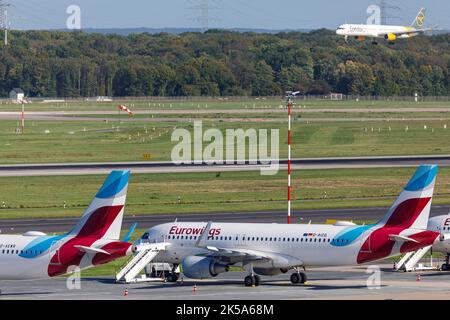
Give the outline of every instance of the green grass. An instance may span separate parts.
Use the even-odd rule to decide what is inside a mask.
[[[193,136],[192,122],[175,123],[167,122],[150,123],[140,122],[122,122],[119,126],[117,122],[70,121],[28,121],[26,127],[26,133],[22,135],[13,132],[18,125],[18,121],[0,121],[0,164],[67,162],[143,161],[146,153],[152,154],[152,160],[171,161],[171,152],[176,143],[171,141],[171,136],[175,127],[188,129]],[[292,157],[378,156],[383,155],[446,154],[450,154],[450,122],[429,120],[417,121],[405,121],[373,122],[317,122],[301,123],[294,121],[292,134]],[[203,125],[203,133],[209,128],[219,128],[225,137],[225,129],[280,129],[280,158],[287,158],[286,124],[278,122],[241,122],[237,123],[215,122],[204,120]],[[428,130],[423,130],[425,124]]]
[[[286,210],[286,171],[280,171],[276,176],[261,176],[257,170],[247,172],[222,172],[218,177],[216,173],[135,174],[130,177],[126,210],[126,215],[153,214],[161,214],[168,213],[181,215],[194,212],[219,212],[271,210]],[[321,208],[339,208],[369,206],[389,206],[413,173],[414,168],[376,168],[370,169],[295,170],[292,175],[293,187],[293,210]],[[0,218],[37,218],[76,217],[80,216],[105,179],[105,175],[88,175],[84,176],[9,177],[0,178],[2,193],[0,200]],[[435,192],[434,204],[443,204],[450,203],[450,168],[441,168],[438,177]]]
[[[277,108],[281,105],[286,104],[284,98],[247,98],[243,97],[234,99],[218,98],[201,98],[190,101],[186,100],[162,98],[158,99],[144,99],[121,101],[106,102],[84,101],[67,102],[31,103],[26,105],[26,110],[47,111],[57,110],[66,111],[107,110],[117,110],[117,104],[124,104],[132,110],[191,109],[230,109]],[[405,108],[416,107],[420,108],[441,107],[450,107],[450,101],[420,101],[416,103],[409,101],[367,101],[345,100],[339,101],[317,100],[303,100],[297,97],[296,104],[298,105],[315,108],[381,108],[385,107],[400,108]],[[0,105],[0,111],[20,111],[22,106],[1,100]]]

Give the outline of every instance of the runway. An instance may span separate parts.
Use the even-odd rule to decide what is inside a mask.
[[[27,281],[1,281],[0,286],[3,293],[0,300],[20,299],[47,300],[87,300],[91,299],[102,300],[177,300],[181,302],[188,300],[231,300],[235,301],[244,300],[315,299],[376,300],[396,300],[411,299],[415,300],[434,299],[450,299],[450,272],[430,271],[421,273],[421,281],[416,281],[417,273],[393,272],[391,264],[379,264],[381,273],[379,286],[375,285],[370,280],[368,285],[368,279],[372,274],[366,273],[367,266],[314,268],[307,270],[308,282],[303,285],[292,285],[289,280],[289,273],[272,277],[262,277],[262,284],[257,287],[244,287],[243,280],[245,273],[241,272],[231,272],[220,274],[217,278],[202,280],[183,279],[175,283],[165,283],[161,282],[128,284],[118,284],[114,282],[113,277],[89,278],[82,278],[78,289],[68,289],[67,280],[63,278]],[[123,296],[125,288],[129,292],[127,296]],[[195,284],[197,291],[192,290]]]
[[[158,215],[139,215],[133,216],[125,214],[123,224],[123,228],[127,229],[134,223],[138,223],[138,228],[149,228],[158,224],[174,221],[186,221],[241,222],[264,223],[286,223],[286,211],[260,211],[258,212],[229,212],[205,213]],[[364,221],[381,219],[388,209],[387,207],[363,207],[357,208],[307,210],[295,210],[291,213],[292,223],[325,223],[327,219],[347,220]],[[77,223],[79,218],[56,218],[54,219],[26,219],[0,220],[0,230],[2,234],[13,234],[22,233],[28,231],[40,231],[48,233],[68,231]],[[431,211],[431,216],[444,215],[450,213],[450,205],[433,205]]]
[[[130,169],[133,173],[148,173],[201,172],[245,171],[260,170],[269,166],[259,162],[251,163],[247,160],[242,164],[185,164],[177,165],[170,161],[162,162],[153,161],[151,162],[116,162],[94,163],[59,163],[4,165],[0,165],[0,177],[17,176],[40,176],[63,175],[106,174],[113,170],[126,170]],[[368,168],[391,167],[414,167],[421,164],[436,164],[442,167],[450,167],[450,155],[415,155],[413,156],[386,156],[364,157],[319,158],[296,158],[291,160],[293,169],[326,169],[349,168]],[[279,170],[287,170],[287,160],[282,158],[279,162]],[[274,161],[271,166],[275,165]]]

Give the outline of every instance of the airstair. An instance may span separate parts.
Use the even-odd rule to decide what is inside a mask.
[[[432,266],[432,259],[431,262],[431,266],[425,266],[422,264],[418,263],[423,257],[431,248],[431,244],[430,246],[425,247],[413,252],[409,252],[404,255],[401,260],[397,263],[396,264],[394,269],[397,271],[403,271],[428,270],[433,270],[437,268]]]
[[[116,275],[116,282],[122,282],[129,283],[143,281],[161,280],[162,279],[139,278],[137,277],[142,270],[151,262],[160,251],[165,250],[168,243],[163,242],[161,243],[149,243],[137,245],[134,251],[137,253]]]

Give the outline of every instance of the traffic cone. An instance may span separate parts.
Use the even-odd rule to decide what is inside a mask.
[[[127,287],[124,291],[124,296],[128,296],[128,290]]]
[[[416,278],[416,281],[421,281],[421,277],[419,273]]]
[[[195,293],[197,291],[197,287],[195,283],[192,289],[192,293],[193,291]]]

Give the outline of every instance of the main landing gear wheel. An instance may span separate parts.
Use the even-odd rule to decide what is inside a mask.
[[[441,267],[441,271],[449,271],[450,269],[450,265],[446,263],[444,263]]]
[[[260,277],[257,275],[249,275],[244,278],[244,283],[246,287],[259,286],[260,282]]]
[[[305,273],[301,272],[295,272],[291,274],[290,279],[291,283],[294,284],[302,284],[306,283],[307,279],[307,277]]]
[[[176,282],[178,279],[178,275],[174,273],[169,273],[171,274],[168,274],[166,279],[168,283],[169,282]]]

